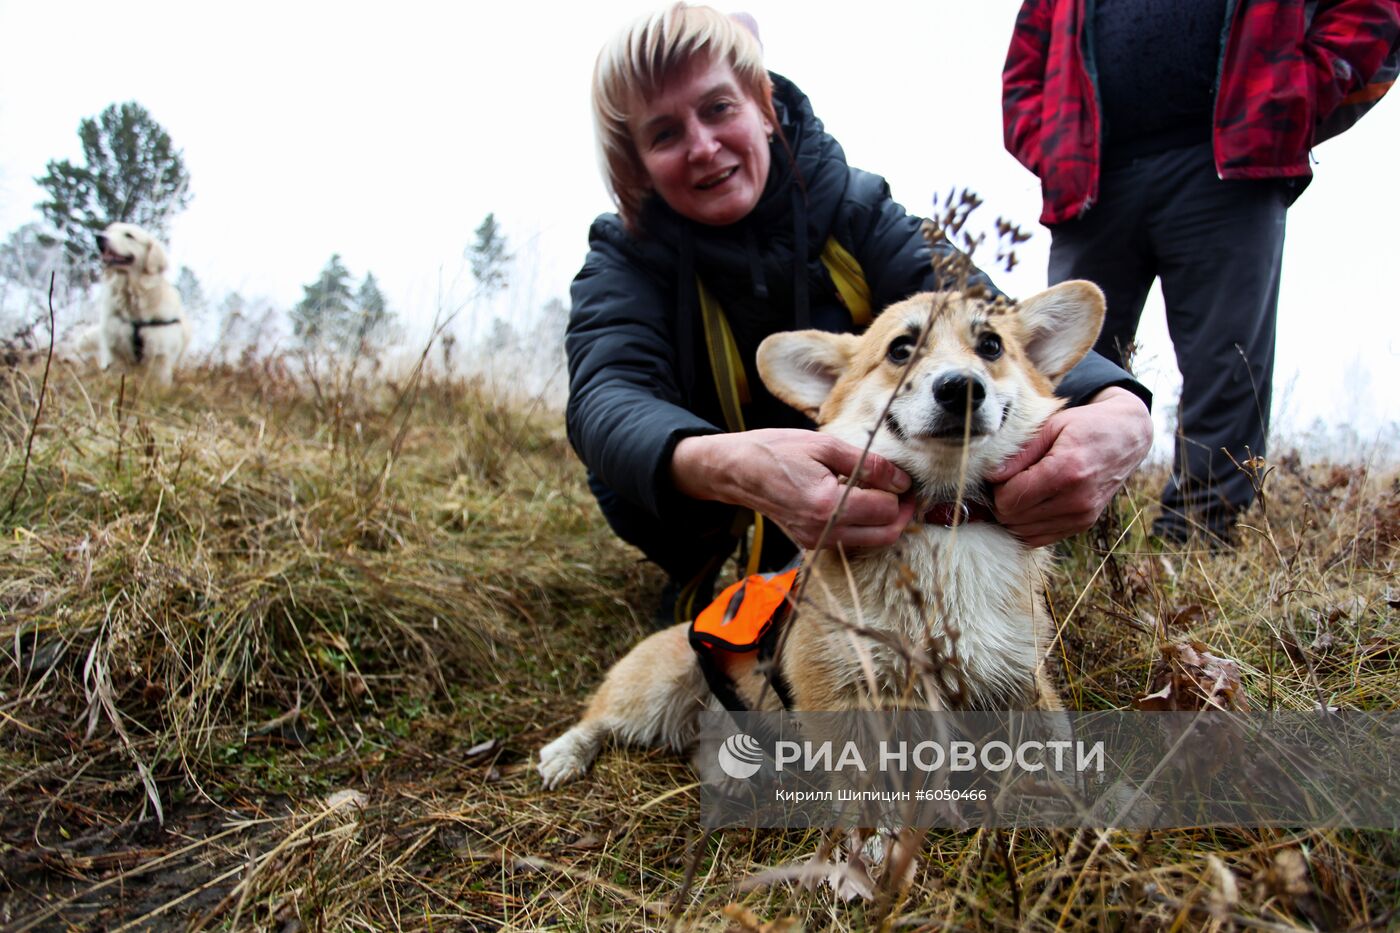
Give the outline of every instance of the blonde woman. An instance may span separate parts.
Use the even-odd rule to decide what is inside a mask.
[[[858,329],[831,272],[830,249],[855,259],[875,312],[914,293],[939,288],[917,218],[893,201],[883,178],[847,166],[840,144],[825,132],[805,95],[789,80],[765,71],[756,26],[705,7],[678,4],[633,23],[604,47],[597,60],[591,93],[603,174],[618,210],[598,218],[590,229],[590,252],[572,287],[572,308],[566,341],[570,372],[569,437],[590,472],[591,486],[612,528],[664,569],[672,581],[656,621],[668,624],[701,609],[720,565],[735,550],[746,513],[760,512],[787,533],[764,535],[763,566],[783,565],[797,547],[815,547],[838,501],[842,478],[854,472],[861,451],[813,431],[809,421],[767,393],[752,366],[756,347],[770,333],[812,327],[841,333]],[[1087,529],[1150,448],[1149,393],[1112,363],[1093,355],[1065,378],[1059,392],[1071,402],[1028,448],[1001,469],[988,501],[1001,523],[1035,546]],[[862,488],[850,495],[824,544],[858,548],[892,545],[913,517],[909,476],[889,461],[869,456],[862,467]],[[733,333],[749,395],[740,432],[727,424],[702,320],[700,283],[717,304]]]

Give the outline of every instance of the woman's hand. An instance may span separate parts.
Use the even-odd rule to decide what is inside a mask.
[[[830,532],[821,544],[857,548],[886,546],[895,542],[913,518],[914,499],[899,497],[911,487],[910,477],[888,460],[869,453],[861,464],[859,448],[814,431],[794,429],[764,429],[738,433],[698,436],[683,439],[675,448],[670,469],[677,490],[688,497],[725,502],[756,510],[777,523],[800,547],[814,548],[844,493],[846,499]],[[846,492],[843,478],[854,473],[860,463],[858,485]]]
[[[1153,436],[1152,419],[1145,404],[1136,395],[1123,388],[1111,387],[1096,394],[1087,404],[1055,413],[1031,442],[987,477],[994,486],[994,509],[1000,521],[1021,540],[1032,547],[1050,544],[1091,527],[1114,495],[1149,452]]]

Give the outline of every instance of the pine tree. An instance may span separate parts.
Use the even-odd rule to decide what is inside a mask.
[[[45,285],[50,271],[61,259],[55,255],[57,244],[51,237],[47,237],[39,223],[28,223],[14,230],[0,248],[0,277],[22,286],[37,287]]]
[[[388,325],[393,315],[387,305],[387,300],[380,289],[374,275],[371,271],[365,277],[356,295],[356,303],[359,313],[354,341],[355,346],[381,335]]]
[[[181,266],[175,282],[175,287],[181,298],[182,304],[186,312],[192,316],[197,316],[206,307],[206,300],[201,284],[193,270],[186,266]]]
[[[293,309],[290,315],[294,335],[304,346],[319,343],[340,344],[350,328],[355,300],[349,285],[350,273],[343,264],[339,254],[333,254],[315,282],[304,287],[304,297]]]
[[[498,357],[513,353],[520,347],[520,338],[514,327],[506,320],[498,317],[493,319],[491,329],[486,339],[486,349],[492,355]]]
[[[75,165],[67,160],[49,160],[46,175],[35,181],[48,192],[48,198],[37,206],[77,266],[95,272],[93,236],[108,224],[119,221],[137,224],[162,239],[167,239],[169,219],[189,204],[189,180],[180,151],[175,149],[166,131],[136,102],[109,105],[96,119],[82,119],[78,130],[85,164]]]
[[[476,240],[468,251],[472,272],[482,292],[489,295],[505,288],[508,283],[508,266],[514,256],[506,252],[506,242],[492,213],[488,213],[475,232]]]

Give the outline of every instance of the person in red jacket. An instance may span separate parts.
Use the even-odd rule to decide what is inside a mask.
[[[1096,351],[1123,364],[1151,284],[1160,277],[1182,385],[1176,458],[1153,532],[1170,541],[1185,541],[1194,530],[1229,541],[1235,517],[1254,500],[1254,483],[1235,465],[1265,453],[1271,394],[1276,314],[1286,210],[1310,180],[1309,152],[1319,127],[1349,95],[1361,90],[1392,53],[1400,30],[1399,0],[1025,0],[1017,19],[1003,75],[1005,146],[1043,182],[1043,222],[1052,230],[1049,281],[1084,278],[1098,282],[1108,298],[1108,315]]]

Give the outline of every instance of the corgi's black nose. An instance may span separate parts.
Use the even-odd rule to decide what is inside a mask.
[[[97,233],[95,239],[100,250],[106,250],[107,240],[105,234]]]
[[[970,410],[977,411],[986,396],[986,388],[979,378],[962,374],[945,375],[935,383],[933,389],[934,397],[938,405],[952,414],[960,416],[968,409],[970,397]]]

